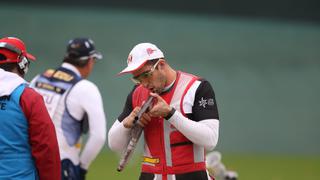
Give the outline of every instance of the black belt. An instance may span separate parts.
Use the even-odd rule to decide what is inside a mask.
[[[208,180],[208,176],[206,171],[194,171],[196,172],[192,172],[180,174],[176,174],[175,177],[176,180]],[[140,180],[153,180],[155,176],[154,174],[150,173],[141,172],[139,179]]]

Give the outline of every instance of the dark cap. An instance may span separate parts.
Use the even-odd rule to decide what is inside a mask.
[[[91,57],[93,57],[97,59],[102,59],[102,54],[99,52],[95,50],[95,46],[93,41],[91,39],[87,38],[76,38],[69,41],[67,47],[67,52],[66,56],[69,58],[77,59],[81,60],[85,60]]]

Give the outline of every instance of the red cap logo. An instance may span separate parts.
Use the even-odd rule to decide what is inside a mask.
[[[127,64],[131,63],[132,61],[132,55],[130,54],[127,59]]]
[[[146,50],[148,55],[150,56],[154,51],[157,51],[152,49],[152,48],[147,48]]]

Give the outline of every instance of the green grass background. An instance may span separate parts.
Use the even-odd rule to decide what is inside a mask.
[[[315,156],[309,155],[286,155],[254,154],[223,154],[222,161],[228,169],[236,171],[239,175],[239,180],[320,180],[320,156],[316,155]],[[140,166],[139,158],[136,151],[136,155],[125,169],[121,172],[117,172],[116,170],[119,160],[119,155],[107,150],[103,150],[91,166],[87,176],[88,180],[97,180],[104,179],[117,180],[138,179],[139,176]]]

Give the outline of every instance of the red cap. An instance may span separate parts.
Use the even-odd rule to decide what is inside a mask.
[[[7,60],[1,62],[0,60],[0,63],[4,63],[19,62],[18,57],[18,55],[22,54],[23,56],[27,57],[28,60],[30,60],[34,61],[36,58],[31,54],[27,53],[25,45],[23,41],[17,38],[13,37],[7,37],[0,39],[0,53],[5,55],[7,58]]]

